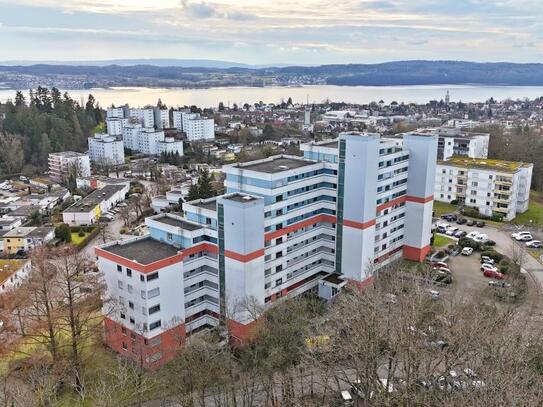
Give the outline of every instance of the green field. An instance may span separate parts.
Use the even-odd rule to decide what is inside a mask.
[[[454,205],[448,203],[436,201],[434,199],[433,204],[434,217],[439,217],[445,214],[450,213],[457,211],[458,207]]]
[[[530,196],[529,210],[525,212],[517,215],[510,223],[518,224],[538,226],[543,226],[543,193],[541,192],[531,191]]]
[[[79,232],[71,232],[71,243],[76,246],[80,246],[84,240],[85,239],[92,233],[89,232],[84,232],[86,233],[82,236],[79,236]]]
[[[441,235],[435,234],[433,247],[435,248],[439,248],[450,245],[450,244],[454,244],[456,242],[454,240],[447,237]]]

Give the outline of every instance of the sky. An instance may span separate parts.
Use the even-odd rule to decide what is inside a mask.
[[[543,62],[543,4],[538,0],[250,0],[0,0],[0,60],[89,60],[149,58],[212,59],[254,64],[287,64],[310,65],[337,63],[374,63],[386,61],[415,59],[526,62]]]

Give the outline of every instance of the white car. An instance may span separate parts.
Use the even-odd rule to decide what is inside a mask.
[[[461,254],[467,256],[471,255],[473,252],[473,248],[469,247],[464,247],[462,250]]]
[[[480,243],[484,243],[484,242],[488,241],[488,236],[485,234],[480,234],[473,238],[473,240]]]
[[[473,239],[481,234],[479,231],[476,230],[471,232],[466,235],[467,238]]]
[[[541,241],[537,240],[532,240],[525,243],[527,247],[532,248],[541,248],[543,247],[543,243]]]
[[[453,236],[455,232],[456,233],[459,229],[456,227],[452,227],[448,229],[446,229],[448,230],[444,233],[449,236]]]
[[[514,238],[518,241],[521,241],[528,242],[533,240],[533,238],[531,234],[524,234],[516,237]]]
[[[518,240],[518,238],[524,235],[530,235],[531,233],[527,231],[522,231],[520,232],[512,233],[511,236],[516,239]]]

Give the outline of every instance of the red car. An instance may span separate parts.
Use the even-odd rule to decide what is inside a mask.
[[[490,269],[486,269],[482,272],[485,277],[501,280],[504,278],[503,274],[497,271]]]

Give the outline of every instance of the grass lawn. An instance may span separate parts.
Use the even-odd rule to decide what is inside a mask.
[[[543,193],[539,192],[531,191],[530,196],[529,209],[525,212],[516,216],[510,223],[517,224],[530,225],[530,223],[534,226],[543,226]]]
[[[90,234],[89,232],[84,232],[86,233],[82,236],[79,236],[79,232],[71,232],[71,243],[75,245],[75,246],[79,246],[87,236],[91,235]]]
[[[434,216],[439,217],[445,214],[454,212],[458,210],[458,206],[454,205],[448,203],[436,201],[434,199],[433,206]]]
[[[450,244],[454,244],[456,243],[454,240],[444,236],[437,234],[435,234],[433,246],[435,248],[440,248],[446,246]]]

